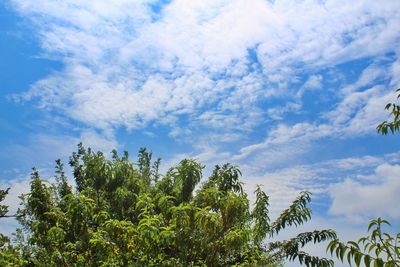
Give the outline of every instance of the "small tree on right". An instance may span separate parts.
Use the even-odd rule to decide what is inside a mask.
[[[346,260],[351,266],[353,262],[355,266],[394,267],[400,267],[400,233],[398,233],[394,236],[383,230],[383,226],[390,226],[389,222],[381,218],[371,221],[368,227],[368,235],[359,239],[357,242],[353,241],[349,241],[346,243],[341,242],[337,239],[330,242],[327,249],[332,255],[334,255],[343,262]]]
[[[360,238],[357,242],[353,241],[349,241],[346,243],[341,242],[337,239],[331,241],[327,247],[327,251],[334,255],[343,262],[346,260],[351,266],[353,262],[356,266],[393,267],[400,267],[400,233],[395,234],[393,235],[384,231],[383,226],[390,226],[389,222],[379,217],[378,219],[370,221],[368,228],[368,235]],[[400,132],[400,106],[396,103],[389,103],[385,106],[385,110],[389,110],[390,112],[391,121],[384,121],[377,126],[377,132],[385,136],[389,133],[395,134],[396,132]],[[395,91],[398,92],[397,100],[400,100],[400,88]]]

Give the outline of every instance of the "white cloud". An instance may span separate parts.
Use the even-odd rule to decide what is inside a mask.
[[[268,132],[267,136],[263,142],[256,144],[254,144],[241,148],[240,153],[233,158],[236,160],[242,159],[252,155],[256,155],[265,161],[272,160],[272,163],[279,162],[288,162],[291,158],[296,157],[310,150],[310,143],[318,139],[336,134],[336,130],[329,125],[325,124],[318,125],[310,123],[305,122],[299,123],[289,126],[285,124],[280,124],[276,127]],[[269,157],[268,155],[274,155]]]
[[[307,91],[322,89],[323,85],[323,76],[321,75],[311,75],[305,82],[299,90],[296,95],[296,96],[301,98],[303,94]]]
[[[304,88],[311,89],[318,89],[322,86],[322,82],[323,78],[321,75],[314,75],[310,76],[308,80],[307,80],[303,86]]]
[[[373,177],[369,177],[369,182],[352,179],[347,179],[343,182],[331,185],[329,191],[333,200],[330,212],[335,215],[344,215],[351,219],[359,219],[365,216],[388,217],[397,219],[400,218],[400,212],[398,206],[398,201],[400,193],[400,180],[398,179],[400,175],[400,165],[380,164],[375,170]]]
[[[159,13],[153,12],[149,4],[160,4],[155,1],[137,1],[121,0],[110,3],[106,1],[89,2],[74,0],[62,1],[12,1],[13,5],[21,14],[32,19],[40,33],[40,39],[45,55],[60,59],[65,65],[64,69],[38,82],[24,95],[25,99],[38,98],[42,107],[59,110],[76,120],[81,121],[90,127],[109,130],[119,126],[135,129],[144,127],[150,123],[159,123],[168,125],[171,120],[187,115],[191,118],[210,118],[208,127],[236,127],[240,124],[251,130],[259,123],[265,107],[258,106],[259,101],[278,94],[284,94],[289,85],[297,82],[296,73],[315,67],[323,68],[362,57],[380,55],[392,51],[398,41],[397,25],[400,21],[397,2],[387,1],[377,3],[361,0],[350,3],[346,1],[286,1],[272,2],[257,0],[250,3],[244,0],[226,1],[187,1],[177,0],[165,5]],[[320,87],[321,76],[311,76],[304,87]],[[231,113],[226,121],[235,121],[239,122],[222,124],[221,114]],[[261,65],[255,64],[248,51],[253,49]],[[206,108],[208,114],[202,114]],[[274,114],[281,114],[270,110]]]
[[[30,178],[28,177],[22,177],[20,178],[12,179],[7,181],[3,181],[2,185],[2,189],[6,188],[10,188],[9,192],[4,201],[2,204],[8,206],[9,210],[8,215],[15,215],[18,209],[21,202],[19,198],[20,195],[28,192],[30,188]]]
[[[282,107],[277,107],[269,108],[266,113],[272,120],[280,120],[284,119],[284,115],[286,115],[286,113],[294,113],[299,112],[302,106],[300,103],[292,102],[288,102]]]
[[[264,140],[250,144],[241,148],[238,154],[233,157],[234,160],[240,160],[248,157],[252,157],[265,165],[273,165],[284,162],[291,162],[292,159],[298,158],[313,150],[317,142],[325,138],[345,139],[374,134],[376,134],[376,126],[386,118],[388,114],[384,109],[386,103],[393,101],[396,97],[393,91],[382,85],[372,85],[372,82],[382,75],[381,79],[390,79],[392,76],[383,74],[397,67],[395,61],[391,65],[379,67],[374,63],[365,68],[356,81],[347,85],[335,96],[342,98],[332,109],[321,108],[319,111],[321,115],[314,120],[302,121],[292,124],[280,123],[266,132]],[[276,120],[281,120],[284,113],[290,108],[293,113],[297,108],[297,113],[302,113],[298,103],[295,104],[277,107],[267,110],[267,114]],[[311,80],[319,80],[319,78],[311,78]],[[309,80],[304,83],[307,84]]]
[[[51,133],[33,133],[27,136],[26,140],[20,143],[7,145],[3,148],[4,154],[9,158],[13,158],[13,160],[18,166],[20,172],[28,172],[33,166],[41,169],[52,168],[54,167],[54,160],[61,159],[65,162],[68,162],[69,157],[76,148],[78,143],[82,142],[85,147],[90,147],[95,151],[102,151],[107,155],[114,149],[119,149],[120,145],[115,139],[115,137],[106,133],[101,133],[88,129],[77,129],[69,134]]]
[[[266,160],[255,160],[252,156],[237,162],[241,168],[245,180],[245,187],[251,199],[255,198],[252,194],[257,184],[262,184],[266,193],[271,196],[271,203],[272,211],[275,215],[280,211],[288,206],[293,199],[297,196],[300,191],[305,190],[311,191],[314,194],[313,201],[316,205],[324,204],[327,209],[331,204],[326,202],[326,197],[331,197],[333,201],[331,210],[335,210],[335,215],[348,215],[347,207],[353,210],[352,218],[364,218],[364,216],[375,216],[377,210],[372,206],[368,210],[368,202],[364,205],[365,209],[362,212],[361,208],[358,213],[352,208],[352,204],[344,204],[358,194],[356,190],[362,190],[364,185],[373,183],[377,186],[373,188],[380,195],[370,200],[375,201],[383,194],[387,194],[379,205],[382,214],[392,214],[393,205],[386,206],[388,202],[396,203],[397,195],[389,192],[383,187],[392,186],[393,191],[398,190],[394,182],[389,183],[381,177],[392,175],[394,180],[394,174],[398,167],[394,164],[400,164],[400,153],[394,154],[386,154],[382,156],[370,156],[341,158],[321,161],[311,164],[294,164],[282,166],[278,165],[273,169],[269,168],[268,164],[267,155],[262,155]],[[352,201],[357,208],[365,200],[361,197],[360,200]],[[348,181],[357,184],[357,186],[349,187]],[[387,166],[396,166],[395,170]],[[337,194],[333,194],[334,189],[336,189]],[[275,157],[275,154],[271,154],[270,157]],[[384,186],[378,186],[381,182]],[[351,217],[345,219],[351,219]]]
[[[372,132],[376,126],[385,116],[384,106],[388,102],[393,99],[394,94],[391,91],[389,92],[381,86],[375,86],[364,91],[348,93],[335,109],[325,115],[333,126],[344,128],[343,130],[347,130],[352,134],[359,132]]]

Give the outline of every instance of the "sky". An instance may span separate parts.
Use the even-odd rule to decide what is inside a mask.
[[[130,151],[133,159],[140,147],[147,147],[157,157],[161,157],[164,170],[186,158],[195,158],[205,165],[205,177],[215,165],[229,162],[240,166],[247,191],[251,194],[257,184],[262,184],[265,191],[271,198],[271,212],[276,215],[283,209],[304,189],[313,192],[313,219],[306,228],[335,228],[342,238],[355,238],[366,234],[367,221],[380,216],[392,221],[394,230],[399,230],[400,170],[399,136],[380,136],[375,127],[389,116],[384,109],[385,104],[396,100],[395,90],[400,86],[400,1],[396,0],[275,0],[167,0],[100,0],[94,1],[72,0],[2,0],[0,6],[0,187],[12,187],[6,202],[15,211],[19,203],[18,196],[29,189],[29,174],[32,167],[37,167],[46,179],[52,180],[55,159],[61,158],[66,163],[79,142],[106,153],[113,149]],[[3,229],[13,229],[15,222],[9,220],[1,222]]]

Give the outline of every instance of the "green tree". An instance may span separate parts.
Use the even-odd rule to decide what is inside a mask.
[[[22,205],[18,213],[18,219],[22,227],[18,232],[18,243],[12,247],[22,261],[22,266],[280,266],[285,259],[296,260],[307,266],[333,266],[332,261],[307,254],[300,249],[308,242],[318,242],[337,238],[333,230],[325,230],[302,233],[288,240],[273,242],[268,240],[276,236],[284,228],[303,224],[311,218],[311,211],[307,206],[311,199],[309,192],[303,192],[275,221],[271,221],[269,215],[269,198],[259,185],[255,191],[256,202],[251,209],[247,193],[243,189],[239,167],[229,164],[216,167],[208,179],[203,178],[203,166],[193,159],[184,159],[178,165],[171,168],[163,175],[159,174],[160,159],[153,162],[152,153],[140,148],[137,162],[131,162],[126,151],[121,158],[115,150],[109,160],[102,152],[95,152],[79,143],[77,152],[73,153],[69,161],[76,185],[75,193],[68,183],[61,161],[56,161],[56,184],[50,184],[41,178],[36,169],[32,172],[30,192],[22,197]]]

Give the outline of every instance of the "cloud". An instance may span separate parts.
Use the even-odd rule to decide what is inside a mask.
[[[79,129],[69,133],[56,133],[52,132],[46,133],[38,133],[38,132],[27,135],[26,140],[17,144],[14,143],[7,145],[3,148],[4,152],[3,158],[7,160],[13,159],[12,164],[16,166],[19,172],[28,172],[32,167],[42,168],[54,168],[54,160],[61,159],[65,162],[68,162],[69,157],[76,148],[77,144],[81,142],[83,143],[85,147],[90,147],[95,151],[101,151],[107,154],[114,149],[119,149],[120,147],[114,136],[109,135],[84,128],[85,129]]]
[[[63,61],[65,68],[35,83],[29,91],[18,97],[23,100],[38,99],[40,107],[60,111],[70,118],[84,123],[88,126],[110,131],[121,126],[131,129],[140,129],[152,124],[162,124],[174,128],[170,121],[178,121],[186,116],[210,129],[221,128],[236,130],[240,124],[247,130],[252,130],[261,122],[260,118],[266,115],[264,101],[279,94],[287,95],[286,89],[299,81],[296,76],[313,68],[324,68],[357,59],[379,55],[392,51],[398,42],[397,26],[400,21],[397,2],[388,1],[378,4],[360,0],[351,4],[345,1],[287,1],[271,2],[259,0],[250,2],[244,0],[226,1],[188,1],[176,0],[164,5],[158,1],[137,1],[121,0],[110,3],[106,1],[89,2],[73,0],[63,1],[28,1],[11,1],[12,5],[24,16],[31,19],[38,31],[44,55]],[[321,87],[322,76],[311,74],[303,88]],[[271,105],[269,113],[275,119],[285,112],[274,110]],[[287,106],[286,110],[297,112],[297,108]],[[192,129],[198,124],[191,124]]]
[[[323,124],[319,125],[306,122],[301,122],[290,126],[282,123],[268,132],[267,136],[263,142],[243,147],[240,149],[240,153],[234,157],[234,160],[238,160],[254,156],[260,159],[266,165],[270,164],[274,165],[278,163],[286,164],[300,155],[305,153],[311,149],[311,142],[321,138],[333,135],[337,132],[331,125]]]
[[[284,106],[269,108],[266,113],[271,119],[272,120],[278,121],[279,120],[283,120],[286,114],[289,113],[295,113],[300,111],[302,106],[300,103],[294,102],[289,102],[284,105]]]
[[[329,189],[330,195],[333,201],[330,209],[330,213],[336,215],[344,215],[350,219],[361,219],[365,216],[388,217],[396,219],[400,218],[397,200],[400,193],[400,180],[398,179],[400,174],[400,165],[382,164],[376,168],[374,173],[365,180],[347,179],[343,182],[331,185]]]
[[[21,178],[16,178],[11,180],[5,181],[3,181],[2,185],[2,189],[5,188],[10,188],[9,192],[4,201],[2,204],[3,206],[3,204],[9,207],[9,210],[8,215],[15,215],[19,207],[20,201],[19,196],[24,193],[28,193],[30,186],[30,181],[29,177],[19,177]]]
[[[385,119],[388,115],[384,108],[386,104],[396,98],[395,93],[385,86],[376,83],[376,79],[389,80],[393,79],[389,72],[397,66],[397,60],[389,64],[377,66],[374,62],[368,65],[358,76],[356,80],[348,84],[333,94],[341,100],[327,107],[321,104],[317,116],[308,116],[307,121],[297,120],[291,124],[287,123],[284,114],[290,110],[294,115],[306,112],[300,102],[289,103],[284,106],[268,109],[267,113],[274,119],[275,124],[266,131],[264,139],[241,147],[237,154],[233,157],[234,161],[250,158],[271,168],[280,164],[287,164],[312,152],[321,140],[332,139],[341,140],[376,134],[376,126]],[[298,92],[302,94],[311,80],[312,84],[324,79],[318,76],[310,76]]]
[[[238,162],[244,176],[245,186],[250,198],[254,200],[253,192],[257,184],[261,184],[266,193],[271,196],[271,211],[275,215],[289,205],[294,198],[303,190],[307,190],[313,193],[313,200],[312,202],[315,207],[322,205],[325,215],[350,215],[345,219],[360,218],[375,216],[378,209],[373,206],[369,209],[368,202],[363,203],[365,210],[357,210],[351,208],[352,204],[344,204],[358,194],[356,190],[363,190],[361,185],[373,184],[378,185],[382,183],[386,185],[382,186],[376,186],[375,191],[380,193],[370,201],[374,201],[380,198],[378,196],[387,194],[382,202],[377,201],[382,214],[392,214],[393,205],[386,206],[389,202],[396,203],[396,194],[388,192],[385,187],[392,186],[394,192],[397,190],[394,182],[388,183],[382,178],[392,174],[394,178],[396,169],[392,169],[386,166],[397,166],[400,162],[400,153],[390,153],[382,156],[368,156],[339,158],[319,161],[311,164],[291,164],[274,168],[268,168],[262,160],[258,161],[251,157],[242,160]],[[359,207],[357,203],[362,204],[365,198],[361,198],[356,201],[352,200],[355,206]],[[346,206],[353,210],[353,214],[348,214]],[[329,207],[333,212],[327,213]],[[353,220],[352,223],[359,222]],[[351,181],[350,185],[347,181]]]

